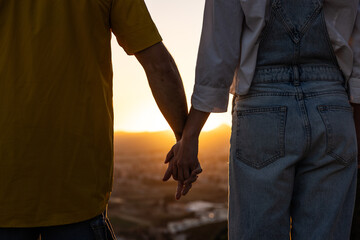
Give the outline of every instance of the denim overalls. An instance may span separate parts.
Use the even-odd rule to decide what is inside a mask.
[[[344,78],[338,64],[328,35],[323,12],[323,0],[272,0],[271,5],[271,14],[260,38],[256,72],[248,94],[235,97],[233,109],[233,126],[232,130],[229,175],[229,240],[276,240],[289,239],[290,219],[292,219],[292,240],[349,240],[355,196],[357,166],[356,161],[357,151],[356,136],[352,109],[349,103]]]

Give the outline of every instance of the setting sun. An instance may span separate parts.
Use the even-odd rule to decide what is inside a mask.
[[[133,56],[127,56],[122,49],[117,43],[113,35],[112,42],[112,51],[114,78],[114,110],[115,120],[114,125],[115,131],[139,132],[146,131],[156,131],[169,130],[170,128],[158,109],[153,98],[147,82],[146,76],[141,66]],[[205,1],[201,0],[196,1],[190,0],[179,1],[157,0],[145,0],[154,21],[157,26],[165,44],[174,58],[177,64],[183,80],[189,106],[195,78],[195,69],[197,54],[201,31],[203,10]],[[209,119],[204,127],[205,131],[211,130],[224,123],[230,125],[231,121],[231,115],[229,111],[226,113],[221,113],[211,114]],[[166,9],[174,9],[171,11],[163,11]]]

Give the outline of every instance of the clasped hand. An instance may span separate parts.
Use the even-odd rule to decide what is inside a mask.
[[[182,139],[175,144],[166,156],[165,163],[168,164],[168,167],[163,178],[163,181],[167,181],[172,176],[174,180],[178,181],[178,184],[176,192],[175,197],[178,201],[182,195],[186,195],[191,188],[193,183],[197,180],[198,176],[202,171],[197,155],[198,155],[198,138],[188,140]]]

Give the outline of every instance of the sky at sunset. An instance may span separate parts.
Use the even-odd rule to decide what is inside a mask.
[[[127,56],[120,46],[119,47],[113,35],[112,42],[113,65],[114,77],[114,109],[115,121],[114,123],[115,131],[129,131],[133,132],[148,131],[158,131],[170,129],[157,107],[147,83],[146,75],[134,56]],[[173,56],[177,64],[183,79],[185,89],[189,106],[194,82],[196,60],[202,24],[203,11],[205,0],[145,0],[151,15],[161,34],[165,45]],[[220,113],[212,114],[203,130],[210,130],[224,123],[230,124],[231,120],[231,115],[229,111],[226,113]]]

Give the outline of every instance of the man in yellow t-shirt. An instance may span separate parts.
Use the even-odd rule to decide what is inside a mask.
[[[181,79],[174,61],[162,43],[162,40],[142,0],[0,0],[0,178],[0,240],[24,240],[37,239],[41,234],[42,240],[57,240],[114,239],[106,214],[106,208],[112,187],[113,161],[113,127],[111,50],[110,45],[111,33],[114,33],[119,43],[129,55],[135,55],[145,69],[151,89],[158,106],[179,140],[187,115],[186,100]]]

